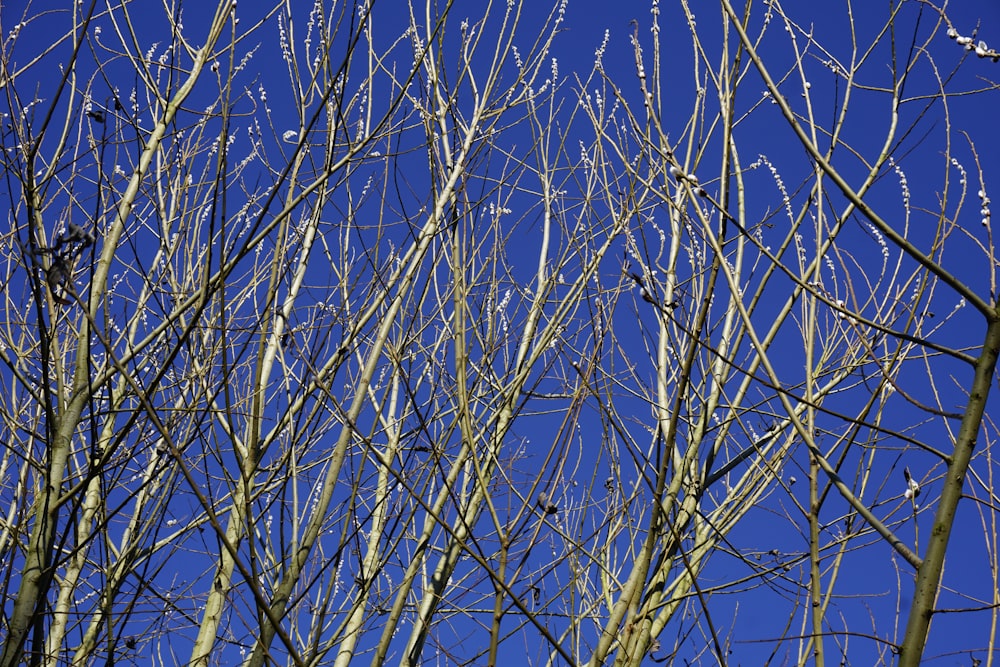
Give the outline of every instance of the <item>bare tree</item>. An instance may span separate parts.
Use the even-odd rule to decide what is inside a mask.
[[[995,425],[986,411],[1000,340],[986,155],[989,128],[974,111],[989,98],[995,50],[930,2],[899,3],[818,26],[773,2],[722,5],[714,27],[682,1],[609,31],[574,58],[564,33],[575,25],[572,5],[413,3],[283,3],[248,8],[227,0],[213,7],[85,3],[3,12],[4,175],[12,210],[3,250],[1,536],[3,604],[1,664],[378,664],[613,664],[756,661],[911,665],[943,651],[992,657],[997,623],[997,502],[992,490]],[[971,506],[984,538],[951,530]],[[961,637],[934,631],[952,618],[968,619]]]

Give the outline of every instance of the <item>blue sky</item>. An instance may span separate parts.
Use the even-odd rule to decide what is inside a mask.
[[[911,98],[900,108],[900,126],[914,126],[893,148],[901,173],[886,169],[872,190],[869,202],[885,220],[908,230],[908,236],[919,248],[930,243],[936,229],[935,208],[941,197],[945,177],[950,179],[948,195],[952,203],[959,195],[958,170],[943,157],[948,137],[954,144],[949,148],[969,175],[965,204],[944,257],[944,265],[985,299],[990,300],[991,269],[978,248],[992,241],[979,221],[978,180],[973,153],[961,132],[968,131],[988,187],[1000,167],[1000,140],[990,124],[996,108],[996,91],[970,97],[960,92],[991,88],[1000,64],[968,56],[940,30],[927,48],[938,70],[921,58],[906,86],[904,96]],[[705,588],[721,587],[711,595],[707,615],[695,597],[660,638],[666,650],[677,640],[675,663],[711,664],[711,653],[705,653],[706,638],[700,636],[706,615],[728,643],[730,664],[795,664],[798,643],[775,641],[782,633],[795,636],[803,623],[806,540],[804,519],[796,514],[795,502],[806,503],[808,456],[801,443],[781,470],[780,480],[727,536],[724,547],[712,557],[699,582]],[[545,60],[556,59],[559,88],[553,103],[559,103],[552,125],[565,133],[566,150],[554,153],[566,177],[560,184],[569,189],[566,219],[570,220],[584,208],[580,184],[568,167],[577,147],[594,141],[592,128],[571,118],[578,95],[611,90],[596,77],[591,80],[598,48],[605,72],[635,113],[642,109],[630,37],[637,34],[647,59],[653,54],[650,2],[570,2],[565,5],[565,22]],[[604,416],[596,402],[548,401],[524,398],[522,416],[510,435],[512,487],[525,488],[541,474],[559,491],[566,531],[589,536],[603,507],[613,502],[612,494],[600,495],[611,469]],[[902,626],[893,631],[893,618],[898,611],[905,618],[912,586],[912,569],[875,535],[859,539],[860,547],[845,554],[838,571],[837,596],[828,613],[831,632],[836,633],[851,664],[891,663],[884,646],[861,635],[874,634],[887,641],[901,640]],[[749,175],[748,220],[768,218],[761,231],[764,244],[777,246],[784,236],[785,217],[782,196],[767,165],[774,165],[797,208],[804,204],[813,172],[803,149],[775,107],[763,97],[765,85],[751,69],[740,89],[736,106],[741,112],[754,111],[737,124],[736,141],[744,168],[755,162],[760,165]],[[759,49],[773,76],[792,74],[780,87],[797,111],[803,111],[807,93],[821,125],[829,124],[845,91],[825,61],[830,57],[846,62],[849,58],[852,28],[859,44],[868,44],[884,23],[887,7],[852,6],[853,25],[845,17],[846,3],[820,3],[813,7],[787,8],[803,30],[813,29],[817,42],[831,49],[828,57],[812,47],[804,62],[809,87],[805,90],[794,68],[795,57],[782,28],[773,26]],[[399,150],[402,154],[390,168],[373,153],[338,178],[339,186],[323,216],[335,231],[337,220],[374,214],[378,207],[352,206],[374,191],[388,198],[393,223],[368,240],[381,261],[386,259],[389,248],[407,244],[429,198],[426,155],[419,151],[422,134],[418,131],[393,146],[374,146],[379,151]],[[279,23],[273,15],[235,49],[237,62],[250,52],[254,53],[234,79],[233,160],[247,154],[246,133],[255,122],[266,131],[262,143],[272,163],[282,165],[295,143],[281,139],[284,132],[300,130],[300,119],[295,115],[279,40]],[[868,432],[876,449],[869,471],[872,478],[863,498],[911,544],[929,531],[933,503],[939,491],[943,467],[934,457],[891,437],[877,439]],[[611,376],[622,380],[613,390],[627,433],[648,446],[648,427],[652,420],[649,397],[654,396],[656,317],[633,290],[630,297],[621,299],[613,316],[621,344],[605,358],[616,366]],[[850,182],[857,183],[866,163],[878,155],[889,121],[888,99],[884,87],[893,62],[887,39],[869,55],[860,75],[842,141],[858,151],[852,156],[848,148],[839,149],[834,162]],[[663,55],[658,112],[678,155],[688,159],[686,128],[699,82],[692,76],[693,58],[689,26],[678,7],[666,2],[659,3],[659,47]],[[528,300],[526,294],[537,267],[537,249],[540,242],[542,209],[536,196],[538,181],[528,176],[506,196],[511,212],[501,224],[507,236],[503,285],[516,293],[509,311],[511,327],[523,326]],[[945,587],[956,591],[943,594],[939,605],[951,608],[974,606],[967,596],[980,596],[985,606],[992,601],[991,579],[983,541],[984,515],[992,519],[995,508],[969,501],[961,505],[945,570]],[[970,658],[985,659],[983,648],[993,619],[990,611],[937,615],[933,624],[926,654],[929,664],[970,664]],[[204,595],[210,580],[211,561],[198,552],[213,552],[217,547],[210,532],[203,533],[188,532],[181,550],[163,557],[157,583],[172,594]],[[938,391],[943,404],[960,411],[963,391],[971,377],[968,367],[948,359],[933,358],[901,373],[900,382],[918,401],[933,402]],[[933,331],[933,341],[974,353],[982,338],[982,319],[968,307],[956,311],[957,298],[944,287],[921,307],[946,323]],[[526,155],[535,137],[529,123],[515,118],[493,146],[478,156],[469,190],[489,193],[496,178],[510,168],[505,149],[513,155]],[[542,594],[558,597],[568,578],[566,545],[553,534],[526,558],[531,575],[513,585],[526,596],[529,581],[539,585]],[[898,397],[885,403],[884,426],[947,451],[949,434],[941,419],[930,418]],[[434,635],[440,646],[449,646],[475,664],[481,664],[488,613],[474,616],[449,616]],[[566,338],[568,344],[546,359],[550,365],[532,378],[534,392],[556,394],[568,384],[572,346],[589,344],[586,316],[580,314]],[[712,121],[718,106],[710,98],[695,133],[704,150],[695,170],[709,194],[718,195],[722,133]],[[947,10],[958,33],[969,36],[978,27],[978,38],[1000,46],[1000,10],[994,2],[967,2]],[[320,258],[310,265],[306,297],[290,323],[307,332],[312,324],[324,322],[319,314],[335,280],[332,268]],[[136,81],[124,59],[114,58],[94,81],[91,95],[96,106],[113,111],[115,95],[126,105]],[[858,280],[882,262],[880,247],[864,221],[858,218],[841,236],[842,250],[851,256],[859,270],[848,274]],[[897,59],[905,56],[911,41],[920,45],[938,17],[928,4],[917,22],[919,3],[906,2],[897,25]],[[254,631],[252,616],[246,616],[250,597],[241,587],[229,624],[222,661],[234,661]],[[639,251],[655,254],[669,216],[664,206],[649,205],[631,231]],[[793,325],[776,342],[778,370],[790,387],[802,376],[802,339]],[[140,20],[141,49],[156,53],[170,37],[159,6],[132,10]],[[219,483],[213,493],[226,491],[216,473],[235,462],[234,452],[225,450],[226,435],[208,426],[201,446],[218,457],[208,456],[204,476]],[[445,56],[456,57],[464,17],[474,26],[484,11],[485,2],[455,3],[445,32]],[[544,661],[545,647],[531,631],[518,636],[513,613],[507,616],[514,636],[503,646],[502,659],[513,662],[528,656],[532,663]],[[526,3],[516,45],[526,58],[532,51],[537,26],[543,25],[554,7],[548,3]],[[711,63],[720,46],[721,24],[716,5],[708,3],[695,8],[698,32]],[[392,42],[408,21],[401,5],[376,0],[374,20],[379,41]],[[470,584],[461,594],[461,600],[485,609],[491,606],[489,581],[467,560],[454,578]],[[139,226],[130,239],[129,254],[120,257],[123,267],[133,262],[143,267],[157,245],[157,228]],[[162,622],[178,622],[177,617],[198,618],[197,604],[165,616],[160,613],[155,595],[134,619],[135,635]],[[57,82],[58,64],[69,46],[61,45],[35,69],[40,100],[48,100]],[[188,114],[181,113],[179,124],[184,128],[219,92],[215,76],[205,76],[187,102]],[[601,266],[602,288],[609,289],[622,281],[624,258],[631,253],[623,236]],[[26,27],[15,52],[18,62],[25,62],[53,30],[40,19]],[[743,427],[765,432],[769,413],[780,413],[780,406],[762,381],[754,387],[761,402],[760,414],[749,417]],[[846,504],[832,490],[822,513],[827,545],[842,525]],[[777,278],[755,315],[755,325],[763,327],[774,315],[790,283]],[[924,484],[919,519],[914,523],[911,506],[902,498],[904,465]],[[183,5],[183,20],[191,40],[205,32],[200,26],[215,9],[206,3]],[[67,215],[86,218],[95,208],[112,209],[111,198],[97,202],[94,195],[77,191],[78,206],[66,205]],[[183,523],[200,512],[191,495],[178,489],[168,514]],[[865,316],[871,313],[863,294],[851,293],[843,272],[840,280],[832,279],[828,288],[848,304],[857,304]],[[103,156],[105,168],[132,160],[138,144],[133,138]],[[846,412],[856,409],[866,397],[863,389],[829,397],[829,405]],[[390,590],[406,564],[407,550],[401,547],[383,574],[382,584]],[[267,185],[275,175],[257,164],[244,173],[240,186]],[[329,339],[313,341],[318,358],[335,350],[344,327],[332,323]],[[926,96],[937,93],[936,77],[947,80],[947,117],[939,104],[926,109]],[[853,451],[844,461],[845,476],[852,477],[868,460],[870,450]],[[358,295],[377,283],[376,269],[368,265],[354,275]],[[493,298],[484,288],[475,316],[477,325],[486,330]],[[186,659],[185,648],[193,635],[192,626],[180,627],[168,644]],[[765,587],[755,581],[734,584],[754,572],[755,563],[774,566]],[[733,431],[722,459],[748,446],[751,434]],[[261,7],[240,3],[241,29],[263,18]],[[5,36],[20,16],[19,3],[4,3],[2,19]],[[301,26],[309,12],[309,4],[292,3],[299,23],[292,41],[300,46],[305,37]],[[427,427],[414,419],[405,426],[417,431],[428,427],[427,436],[448,437],[445,420]],[[350,472],[354,480],[370,480],[371,470],[360,453]],[[519,341],[512,338],[494,360],[496,367],[508,366]],[[32,3],[30,15],[52,10],[57,21],[64,2]],[[331,511],[330,526],[339,530],[352,520],[342,506]],[[229,212],[246,203],[246,194],[235,189],[224,196]],[[570,463],[556,466],[545,457],[554,441]],[[412,51],[404,41],[394,51],[400,67],[408,67]],[[445,653],[429,645],[423,656],[429,663],[446,664]],[[480,28],[488,35],[500,25],[500,8],[495,6],[490,18]],[[843,422],[832,418],[823,426],[829,430],[828,442],[846,430]],[[455,103],[462,113],[468,113],[470,89],[464,86]],[[100,17],[94,24],[102,29],[100,40],[112,44],[110,23]],[[351,378],[338,377],[336,388],[349,403]],[[974,468],[988,480],[995,466],[980,458]],[[904,207],[899,173],[905,174],[911,199],[909,209]],[[134,442],[125,438],[140,453],[151,436],[137,431]],[[372,645],[379,638],[378,614],[372,614],[376,631],[362,639],[362,645]],[[516,495],[509,494],[505,516],[519,516]],[[23,99],[37,93],[25,77],[17,88]],[[871,367],[856,379],[859,388],[876,381]],[[831,193],[827,212],[843,209],[845,200]],[[279,387],[271,397],[276,411],[284,408],[286,400]],[[254,320],[257,303],[252,301],[236,314]],[[336,534],[322,545],[331,552],[343,548]],[[80,62],[88,77],[96,72],[89,54]],[[243,359],[256,354],[252,338],[244,340]],[[137,475],[144,459],[124,464],[122,469]],[[470,226],[469,238],[490,238],[483,228]],[[578,258],[568,260],[563,268],[568,275],[582,264]],[[614,541],[625,563],[629,539]],[[487,67],[489,58],[482,53],[473,59],[473,67]],[[751,27],[761,25],[764,7],[756,7]],[[593,204],[596,220],[608,212],[599,200]],[[567,416],[578,418],[575,430],[562,426]],[[91,130],[110,133],[121,125],[108,124]],[[832,660],[837,656],[835,640],[826,643]],[[339,239],[332,230],[327,243],[335,248]],[[276,526],[271,540],[287,539]],[[518,527],[525,532],[536,525],[525,520]],[[235,374],[229,378],[234,386],[246,378]],[[696,305],[690,297],[680,308],[693,309]],[[972,493],[980,500],[989,497],[979,488]],[[733,484],[745,468],[737,467],[732,474]],[[208,131],[219,132],[221,125],[212,121]],[[552,617],[552,629],[560,629],[562,621]],[[634,482],[637,471],[633,468],[625,481]],[[340,585],[350,588],[350,577],[344,575]],[[797,36],[800,49],[806,44],[801,32]],[[475,214],[487,219],[484,205]],[[853,530],[858,530],[862,520],[854,518]],[[506,77],[515,72],[508,60]],[[261,500],[261,514],[271,509]],[[594,638],[585,635],[580,641],[585,645]],[[434,361],[421,357],[414,365]],[[632,266],[642,262],[642,257],[633,257]],[[367,412],[364,419],[373,423],[374,416]],[[7,614],[13,601],[4,600]],[[926,378],[933,377],[936,387],[931,387]],[[455,66],[444,57],[443,66]],[[728,294],[720,287],[720,300]],[[831,315],[831,328],[839,324]],[[148,130],[140,119],[136,126]],[[262,246],[270,250],[271,238]],[[295,613],[308,614],[302,606]],[[984,436],[979,447],[989,444]],[[335,49],[345,43],[335,40]]]

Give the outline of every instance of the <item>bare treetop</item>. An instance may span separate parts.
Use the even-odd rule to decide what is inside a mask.
[[[713,7],[657,2],[634,8],[553,3],[328,3],[30,3],[2,14],[3,171],[11,222],[0,238],[0,461],[1,667],[25,664],[703,664],[918,664],[943,655],[978,664],[994,654],[999,562],[991,448],[998,432],[988,409],[1000,342],[991,197],[998,150],[988,111],[995,104],[996,18],[921,2],[792,9],[773,1]]]

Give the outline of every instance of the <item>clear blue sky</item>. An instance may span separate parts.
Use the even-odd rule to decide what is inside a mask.
[[[782,562],[792,570],[787,580],[777,575],[758,588],[756,580],[713,595],[710,608],[714,623],[732,642],[731,665],[786,664],[795,661],[786,642],[773,656],[774,642],[793,615],[792,627],[803,624],[802,555],[806,553],[803,522],[789,520],[790,493],[805,501],[807,460],[802,449],[781,475],[799,479],[795,487],[770,494],[727,538],[727,548],[764,564]],[[550,55],[557,58],[563,94],[571,101],[577,89],[574,73],[585,79],[592,71],[595,51],[607,37],[603,60],[608,75],[639,110],[632,46],[633,19],[647,57],[652,53],[650,1],[599,2],[578,0],[567,3],[564,27]],[[874,536],[869,547],[848,554],[840,565],[838,596],[829,613],[835,628],[899,641],[902,631],[887,633],[898,610],[905,618],[912,586],[912,570]],[[939,106],[924,114],[921,94],[936,92],[933,69],[921,64],[905,90],[912,99],[900,112],[903,125],[921,119],[896,149],[913,194],[913,206],[932,208],[943,181],[943,115]],[[662,122],[671,138],[681,138],[696,87],[691,75],[692,50],[688,28],[674,2],[660,2],[660,47],[664,53]],[[922,505],[932,508],[943,468],[930,457],[887,440],[886,451],[872,470],[886,478],[867,499],[876,504],[879,516],[893,516],[904,539],[916,539],[908,506],[902,499],[904,465],[925,483]],[[983,522],[975,503],[962,504],[945,573],[945,584],[960,593],[942,595],[942,607],[969,607],[968,595],[980,595],[985,605],[993,600],[983,552]],[[803,150],[775,108],[766,107],[740,124],[736,140],[745,166],[762,154],[780,169],[790,190],[798,187],[811,176]],[[887,3],[853,3],[853,26],[845,19],[845,2],[788,4],[801,27],[812,26],[817,40],[841,59],[848,58],[852,28],[860,44],[867,44],[884,22]],[[264,85],[278,134],[299,124],[283,105],[284,65],[277,42],[277,25],[273,20],[239,49],[241,54],[260,44],[241,81],[256,96]],[[932,624],[927,664],[968,665],[972,656],[985,660],[981,647],[992,619],[990,611],[939,615]],[[948,123],[971,132],[984,174],[994,181],[1000,170],[1000,135],[991,129],[1000,101],[993,92],[972,98],[958,95],[950,100]],[[849,179],[860,174],[861,162],[874,157],[887,128],[889,110],[885,92],[858,90],[843,139],[861,153],[840,163]],[[969,57],[952,76],[964,54],[942,33],[928,47],[950,92],[990,87],[1000,71],[1000,64]],[[973,240],[983,238],[974,193],[980,186],[972,182],[962,224],[970,238],[956,235],[945,264],[989,299],[988,274]],[[948,13],[961,35],[979,28],[978,38],[1000,48],[1000,8],[995,1],[955,3]],[[843,91],[820,57],[807,59],[811,98],[824,125],[832,116]],[[900,401],[886,423],[892,428],[912,427],[913,436],[948,450],[946,431]],[[527,214],[512,243],[525,242],[524,264],[515,266],[513,279],[527,281],[534,270],[538,203],[517,197]],[[982,338],[981,320],[967,309],[935,335],[945,344],[974,348]],[[735,581],[752,573],[745,562],[721,551],[714,557],[701,582],[705,588]],[[898,176],[890,173],[874,189],[871,203],[887,219],[903,220]],[[761,51],[773,73],[784,74],[795,60],[781,29],[774,26]],[[721,27],[717,5],[706,2],[694,7],[705,48],[714,59]],[[928,8],[916,26],[917,2],[907,2],[896,40],[907,45],[914,34],[923,35],[938,17]],[[719,132],[707,136],[708,149],[696,172],[711,193],[718,192]],[[957,406],[972,373],[944,362],[938,383],[950,393],[944,402]],[[856,636],[843,639],[851,664],[866,665],[885,657],[878,643]],[[891,64],[887,46],[872,52],[860,84],[874,88],[884,84]],[[543,441],[560,426],[562,413],[530,421],[514,433],[526,443]],[[400,3],[374,0],[382,39],[395,38],[392,26],[407,23]],[[780,208],[780,197],[762,168],[750,206],[760,214]],[[522,50],[531,49],[535,26],[549,16],[550,2],[525,3]],[[469,641],[465,649],[474,654],[485,635],[479,622],[451,618],[454,642]],[[457,38],[461,18],[479,19],[485,2],[455,2],[448,37]],[[857,239],[856,259],[861,263],[882,261],[861,224],[846,237]],[[133,84],[124,60],[109,66],[110,82],[125,102]],[[518,665],[526,654],[535,662],[544,654],[543,647],[512,642],[505,647],[505,661]],[[674,665],[686,659],[708,663],[703,638],[686,637]],[[741,110],[756,106],[765,88],[751,71],[739,97]],[[651,335],[652,318],[636,327],[633,351],[653,376],[643,337]],[[167,37],[158,6],[151,5],[146,48]],[[193,28],[213,10],[209,2],[184,5],[186,27]],[[207,566],[192,555],[189,562],[163,571],[162,584],[173,586],[182,570]],[[22,59],[46,38],[40,22],[20,45]],[[408,164],[407,183],[418,186],[426,181],[419,153]],[[931,237],[930,217],[914,213],[912,238]],[[2,13],[5,34],[20,16],[19,2],[4,2]],[[953,296],[943,289],[928,307],[947,314],[956,304]],[[843,503],[833,496],[824,517],[834,533]],[[603,478],[606,461],[596,451],[582,456],[598,470],[583,473]],[[190,99],[192,109],[218,92],[207,81]],[[250,2],[239,4],[243,25],[251,25],[261,10]],[[796,103],[804,91],[794,75],[781,88]],[[509,145],[527,145],[531,135],[517,127],[505,139]],[[795,377],[799,353],[789,349],[782,370]],[[50,66],[38,80],[42,91],[55,83],[58,70]],[[110,108],[112,98],[106,87],[94,91],[94,100]],[[971,170],[973,153],[963,146],[951,148]],[[918,521],[921,536],[930,529],[930,511],[925,508]],[[32,4],[32,13],[66,6],[54,1]],[[583,428],[602,428],[594,412],[582,416]],[[649,421],[648,407],[636,401],[635,418]],[[672,645],[675,626],[669,626],[661,641]],[[927,386],[914,386],[915,395],[927,399]],[[657,237],[647,230],[639,237],[653,245]],[[231,618],[238,636],[245,619]],[[612,277],[621,266],[608,264],[606,275]],[[180,518],[194,508],[176,507]],[[535,554],[540,566],[551,554]],[[222,659],[236,659],[236,648]],[[438,637],[448,644],[447,628]],[[845,399],[848,410],[857,398]]]

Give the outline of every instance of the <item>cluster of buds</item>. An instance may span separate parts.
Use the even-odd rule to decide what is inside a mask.
[[[671,165],[669,171],[672,177],[679,183],[685,180],[689,182],[697,195],[701,197],[707,197],[707,192],[700,184],[696,176],[692,174],[686,174],[679,168],[677,166]]]
[[[981,58],[990,58],[995,62],[1000,61],[1000,53],[993,49],[989,48],[985,42],[980,40],[977,44],[974,37],[961,36],[954,27],[949,27],[947,33],[948,37],[952,39],[969,51],[975,51],[976,55]]]
[[[981,222],[983,226],[989,226],[990,222],[991,214],[990,206],[991,200],[986,194],[984,190],[979,190],[978,194],[981,204],[980,215],[981,213]]]

